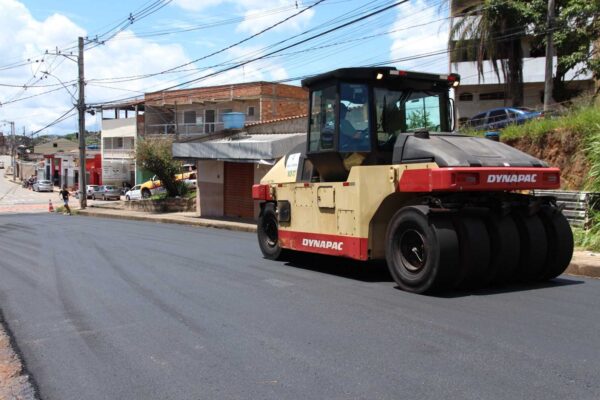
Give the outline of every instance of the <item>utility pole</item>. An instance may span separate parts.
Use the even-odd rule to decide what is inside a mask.
[[[549,112],[553,103],[552,93],[553,91],[553,58],[554,52],[553,37],[555,10],[555,0],[548,0],[547,20],[546,51],[545,76],[544,101],[544,112]]]
[[[79,200],[81,209],[85,209],[87,205],[86,180],[85,127],[85,115],[86,109],[84,93],[85,80],[84,79],[84,41],[83,37],[78,37],[78,71],[79,95],[77,107],[78,107],[79,131],[79,177],[78,181],[79,189]]]

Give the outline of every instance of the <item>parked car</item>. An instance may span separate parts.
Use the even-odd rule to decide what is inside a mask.
[[[503,128],[511,124],[521,124],[532,119],[543,117],[543,113],[541,112],[522,107],[504,107],[491,109],[476,115],[468,120],[467,126],[477,130],[494,130]]]
[[[132,200],[138,200],[142,199],[142,196],[141,185],[136,185],[128,190],[125,194],[125,197],[127,201]]]
[[[95,200],[100,199],[104,200],[115,199],[119,200],[121,195],[120,190],[117,186],[111,185],[103,185],[93,189],[92,198]]]
[[[39,192],[42,191],[46,191],[53,192],[53,185],[51,181],[49,180],[39,180],[35,182],[34,182],[32,187],[34,192],[35,191]]]
[[[100,185],[86,185],[86,190],[87,198],[92,198],[93,196],[94,190]]]

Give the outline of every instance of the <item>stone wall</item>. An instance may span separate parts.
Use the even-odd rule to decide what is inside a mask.
[[[194,212],[196,209],[196,199],[194,198],[189,199],[177,198],[168,198],[170,199],[156,200],[151,200],[129,201],[124,203],[124,208],[133,211],[141,211],[155,213],[178,212]]]

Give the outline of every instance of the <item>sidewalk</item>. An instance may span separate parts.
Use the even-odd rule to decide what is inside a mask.
[[[144,212],[131,211],[117,208],[93,207],[89,207],[85,210],[77,210],[78,215],[135,220],[142,221],[151,221],[159,223],[170,223],[232,230],[248,232],[256,232],[256,224],[253,222],[242,222],[232,219],[201,218],[196,216],[194,212],[184,212],[155,214]],[[576,250],[573,255],[572,261],[565,273],[572,275],[576,275],[596,278],[600,278],[600,253],[595,253],[588,251]]]
[[[89,207],[84,210],[79,210],[76,206],[73,211],[77,210],[77,215],[134,220],[141,221],[150,221],[160,223],[168,223],[206,227],[248,232],[256,232],[256,224],[252,222],[243,222],[232,219],[224,219],[202,218],[196,216],[194,212],[186,212],[162,213],[158,214],[120,209],[97,207]]]

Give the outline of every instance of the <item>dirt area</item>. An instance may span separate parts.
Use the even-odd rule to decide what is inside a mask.
[[[11,343],[9,337],[0,323],[0,400],[32,400],[36,398],[34,389],[30,383],[28,375],[24,375],[22,365],[20,359],[11,347]]]
[[[581,190],[585,185],[585,180],[590,166],[584,155],[583,143],[577,133],[566,131],[556,131],[541,138],[537,139],[526,137],[506,141],[506,143],[537,158],[541,159],[547,162],[550,166],[559,167],[561,171],[562,189],[569,190]]]

